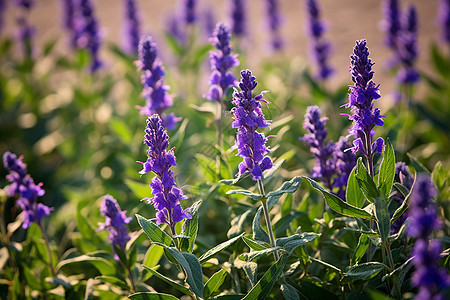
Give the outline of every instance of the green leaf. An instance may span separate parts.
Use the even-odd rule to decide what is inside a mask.
[[[183,293],[190,296],[194,297],[193,293],[185,286],[165,276],[153,269],[145,265],[142,265],[142,267],[153,275],[162,280],[171,286]]]
[[[411,163],[418,174],[419,173],[426,173],[429,175],[430,175],[430,171],[419,161],[412,155],[412,154],[408,153],[407,154],[410,159]]]
[[[167,294],[158,293],[150,292],[140,292],[138,293],[132,294],[127,297],[131,299],[132,300],[178,300],[178,298],[174,296]]]
[[[132,143],[133,138],[133,134],[128,124],[123,120],[120,118],[114,117],[110,119],[108,123],[111,127],[116,136],[120,138],[123,143],[128,145]],[[147,192],[148,194],[148,186],[146,186]],[[146,196],[142,197],[143,198]]]
[[[165,37],[168,45],[178,56],[182,56],[185,51],[176,38],[171,34],[167,32],[166,34],[165,32]]]
[[[243,269],[247,277],[250,282],[252,288],[256,283],[257,281],[257,274],[258,264],[254,262],[250,262],[239,260],[241,259],[236,259],[233,263],[234,267]]]
[[[435,165],[432,172],[431,177],[433,182],[438,189],[439,190],[443,189],[447,183],[449,176],[448,171],[440,160]]]
[[[435,43],[431,47],[431,56],[434,67],[437,72],[444,78],[448,77],[450,72],[449,70],[450,66],[446,59],[444,57],[439,50],[439,49]]]
[[[260,219],[263,208],[264,207],[260,206],[257,211],[254,218],[252,225],[253,233],[253,239],[257,241],[261,241],[270,244],[270,239],[268,233],[261,227],[260,223]]]
[[[106,283],[109,283],[120,288],[125,290],[129,289],[129,287],[127,283],[123,280],[114,276],[98,276],[94,278],[102,281]]]
[[[309,256],[308,258],[312,261],[320,264],[335,272],[339,274],[343,273],[342,272],[339,268],[335,266],[316,258]]]
[[[314,180],[307,177],[303,177],[308,180],[313,188],[321,192],[325,199],[327,205],[335,211],[343,215],[350,217],[356,217],[368,219],[372,219],[373,217],[371,214],[364,210],[353,206],[347,203],[341,199],[337,196],[328,192],[316,182]]]
[[[401,184],[397,182],[395,182],[394,185],[395,188],[398,189],[403,196],[404,197],[406,197],[407,196],[409,192],[408,188]]]
[[[380,236],[378,235],[380,234],[375,231],[371,230],[367,230],[356,228],[350,227],[346,227],[343,229],[350,231],[356,232],[364,234],[368,236]]]
[[[210,299],[212,300],[240,300],[246,295],[239,294],[241,295],[223,295],[213,298]]]
[[[284,281],[282,281],[280,288],[280,289],[285,300],[300,300],[300,297],[296,289],[295,288]]]
[[[351,259],[351,266],[358,264],[363,257],[369,245],[369,239],[367,235],[363,234],[361,234],[356,248]]]
[[[202,202],[203,201],[199,200],[192,205],[186,212],[193,217],[190,219],[186,219],[183,224],[181,235],[187,236],[187,239],[181,239],[181,243],[180,248],[182,251],[186,251],[192,253],[198,230],[198,210]]]
[[[377,262],[367,262],[369,263],[365,263],[354,266],[348,269],[348,271],[344,274],[349,277],[352,281],[361,280],[368,280],[374,277],[381,271],[386,268],[387,270],[388,268],[385,264]]]
[[[146,234],[151,241],[163,244],[167,246],[170,246],[173,241],[171,237],[166,234],[163,230],[153,222],[152,221],[141,216],[137,214],[136,213],[136,217],[137,219],[139,224]]]
[[[204,298],[207,299],[214,295],[223,283],[227,275],[227,271],[224,269],[222,269],[212,275],[208,280],[205,285],[204,294]]]
[[[361,208],[362,208],[363,205],[365,200],[364,195],[359,187],[355,174],[356,172],[356,165],[351,172],[348,179],[346,193],[346,197],[347,203],[356,207]]]
[[[226,194],[241,194],[250,197],[255,200],[258,200],[262,198],[263,196],[259,194],[256,194],[250,191],[246,190],[230,190],[229,192],[228,190]]]
[[[149,267],[153,267],[157,266],[164,252],[164,248],[154,244],[152,244],[148,249],[144,257],[143,264]]]
[[[269,181],[273,176],[275,173],[281,166],[285,159],[278,159],[275,163],[274,161],[272,168],[269,169],[264,171],[263,174],[263,183],[265,183]],[[273,126],[270,127],[273,129]],[[273,124],[274,123],[270,124],[273,125]]]
[[[267,194],[268,202],[268,207],[269,209],[274,206],[282,195],[286,193],[294,193],[300,186],[302,181],[302,177],[295,177],[290,180],[291,181],[284,182],[280,188],[278,190],[270,192]]]
[[[285,266],[287,259],[287,255],[282,255],[280,259],[268,269],[261,279],[258,282],[249,292],[243,299],[248,300],[256,300],[265,299],[269,294],[274,285],[282,275],[284,266]]]
[[[380,169],[378,177],[378,189],[384,196],[387,200],[392,189],[393,184],[395,175],[395,153],[391,143],[388,138],[384,151],[384,157],[382,163],[381,161]]]
[[[373,180],[369,174],[366,168],[362,162],[362,158],[360,157],[357,162],[357,167],[355,175],[356,178],[359,186],[364,193],[367,199],[371,202],[373,202],[373,198],[375,198],[379,197],[379,192]]]
[[[80,256],[63,260],[59,262],[55,269],[56,274],[58,270],[67,268],[74,264],[84,263],[88,263],[95,267],[102,275],[111,276],[116,275],[116,266],[112,264],[109,260],[102,257],[95,257],[87,255],[82,255]]]
[[[243,236],[243,240],[247,245],[249,248],[255,251],[259,251],[271,248],[271,245],[269,244],[253,240],[253,239]]]
[[[391,219],[391,223],[393,223],[406,211],[409,206],[412,193],[413,190],[416,182],[416,172],[414,175],[414,180],[410,190],[408,194],[400,206],[394,213]]]
[[[269,248],[257,251],[251,251],[250,253],[246,253],[239,255],[239,259],[241,259],[247,261],[253,261],[259,258],[264,255],[271,253],[280,249],[281,248],[278,247],[274,248]]]
[[[385,243],[390,235],[390,229],[391,225],[389,211],[388,212],[387,202],[385,199],[381,198],[376,198],[374,199],[375,211],[375,217],[376,215],[378,229],[382,242]]]
[[[141,182],[134,181],[129,179],[125,179],[125,184],[127,185],[137,198],[142,199],[146,198],[149,194],[149,185]]]
[[[200,263],[203,263],[210,259],[213,256],[218,253],[222,251],[234,243],[242,237],[245,233],[243,233],[222,243],[216,246],[209,250],[201,256],[200,257],[199,259]]]
[[[276,246],[284,248],[287,252],[291,255],[295,249],[301,246],[303,246],[313,241],[317,236],[315,233],[309,232],[308,232],[300,234],[296,234],[292,236],[283,238],[280,238],[276,240]]]

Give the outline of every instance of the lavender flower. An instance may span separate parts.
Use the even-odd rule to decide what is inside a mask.
[[[146,105],[143,107],[138,107],[141,114],[149,116],[157,113],[163,121],[165,126],[169,129],[175,129],[176,122],[180,121],[180,118],[175,117],[173,113],[166,116],[162,112],[173,105],[173,101],[172,96],[167,93],[170,87],[164,84],[164,77],[165,73],[162,65],[158,57],[158,52],[157,45],[150,36],[146,35],[141,38],[139,45],[139,60],[137,63],[138,68],[144,72],[141,78],[141,81],[144,87],[143,91],[143,95],[146,99]]]
[[[450,44],[450,0],[441,0],[440,3],[439,9],[438,22],[440,23],[441,29],[441,35],[443,42]]]
[[[395,181],[400,183],[408,189],[410,189],[412,185],[413,181],[413,177],[409,171],[408,166],[403,162],[397,162],[395,165]],[[398,231],[407,218],[409,213],[404,212],[395,222],[391,224],[391,232],[394,233],[398,232]],[[402,193],[396,191],[396,195],[392,198],[397,204],[399,206],[402,204],[405,198]]]
[[[187,24],[191,24],[195,23],[196,19],[197,19],[196,14],[196,0],[183,0],[184,3],[183,4],[184,11],[183,15],[185,23]]]
[[[6,0],[0,0],[0,34],[3,28],[4,22],[4,14],[6,10],[6,6],[7,6]]]
[[[157,211],[156,218],[158,224],[167,223],[171,229],[172,235],[175,235],[175,224],[185,219],[193,218],[181,208],[180,201],[187,198],[183,193],[176,185],[173,172],[170,168],[177,165],[173,149],[167,150],[169,143],[169,137],[164,129],[162,121],[159,115],[155,114],[147,118],[147,126],[145,130],[145,138],[144,142],[149,148],[147,152],[148,156],[147,162],[143,163],[143,169],[139,174],[144,174],[152,171],[156,174],[151,183],[153,198],[147,199],[148,203],[152,203]]]
[[[121,211],[120,207],[115,199],[109,195],[105,195],[101,204],[100,210],[101,216],[105,216],[105,223],[99,223],[98,231],[106,229],[110,232],[108,238],[111,241],[112,245],[116,245],[124,249],[126,244],[130,239],[128,232],[128,228],[127,224],[131,221],[132,217],[126,217],[126,211]]]
[[[418,71],[414,68],[414,64],[417,59],[418,55],[417,34],[417,14],[415,6],[411,4],[405,17],[404,22],[403,29],[401,33],[398,37],[398,54],[401,64],[401,69],[397,75],[397,79],[400,83],[407,84],[412,84],[416,83],[419,79],[419,75]]]
[[[238,83],[231,70],[234,67],[240,65],[236,54],[231,55],[232,47],[229,43],[231,35],[228,25],[219,22],[214,30],[213,36],[210,40],[212,44],[216,47],[217,51],[210,51],[210,61],[212,73],[209,79],[210,88],[206,97],[210,100],[221,102],[229,88],[237,85]]]
[[[176,15],[170,15],[167,17],[166,24],[168,33],[169,33],[181,43],[184,44],[186,41],[186,34],[182,29],[183,24],[181,24],[179,17]]]
[[[318,68],[317,77],[323,79],[327,78],[335,71],[329,67],[327,61],[330,54],[331,48],[330,43],[323,38],[323,34],[325,30],[326,26],[320,19],[320,13],[317,1],[315,0],[308,0],[307,4],[309,20],[309,34],[311,37],[311,51],[313,60],[318,64]]]
[[[234,115],[234,121],[231,127],[238,128],[237,137],[235,143],[238,149],[238,155],[244,158],[239,167],[240,176],[248,170],[252,175],[254,180],[261,180],[263,171],[271,168],[273,164],[270,158],[264,155],[271,151],[266,147],[267,138],[263,134],[256,131],[258,127],[266,127],[271,124],[265,119],[261,109],[261,102],[268,103],[263,98],[263,93],[253,97],[252,90],[258,85],[250,70],[241,70],[241,80],[239,84],[241,92],[235,90],[233,94],[233,99],[232,103],[236,105],[231,111]]]
[[[92,60],[90,68],[91,72],[94,72],[99,69],[102,65],[102,63],[99,58],[99,52],[101,44],[101,36],[98,27],[98,23],[96,18],[94,12],[93,6],[91,0],[78,0],[77,4],[79,8],[80,15],[78,17],[76,22],[77,38],[77,46],[81,48],[86,49],[91,53],[91,58]]]
[[[41,203],[37,203],[37,198],[43,196],[46,192],[41,188],[42,182],[36,185],[32,177],[27,173],[26,164],[22,162],[23,157],[21,155],[18,159],[15,154],[9,152],[5,152],[3,156],[3,161],[4,167],[10,172],[6,177],[11,184],[5,189],[8,196],[13,197],[18,197],[17,203],[22,209],[24,213],[24,218],[22,226],[25,229],[29,227],[32,223],[36,223],[40,225],[41,219],[46,216],[48,216],[53,209]]]
[[[65,28],[69,34],[70,36],[70,47],[74,49],[77,47],[77,43],[76,20],[76,13],[75,0],[62,0],[63,16],[64,17],[63,22]]]
[[[280,33],[281,19],[279,9],[279,4],[278,0],[266,0],[267,7],[267,11],[268,23],[272,41],[271,41],[273,49],[278,50],[282,48],[283,44],[282,37],[281,39]]]
[[[385,44],[390,48],[396,51],[397,47],[397,41],[398,33],[401,31],[400,14],[401,16],[398,0],[386,0],[384,8],[385,19],[383,22],[384,28],[386,32]]]
[[[19,40],[22,47],[24,58],[29,59],[33,56],[33,38],[35,34],[35,29],[28,21],[25,17],[22,16],[17,18],[18,32],[18,40]]]
[[[349,151],[351,145],[348,141],[348,137],[342,137],[334,144],[333,158],[335,162],[335,168],[337,176],[334,180],[333,186],[339,189],[337,194],[341,199],[345,199],[345,191],[347,184],[348,179],[351,172],[356,164],[356,155],[351,151]]]
[[[355,138],[352,150],[354,152],[359,151],[367,157],[370,165],[372,162],[372,155],[376,152],[382,152],[384,142],[382,138],[378,138],[375,142],[372,143],[372,138],[374,134],[374,125],[383,126],[384,123],[383,118],[378,108],[373,108],[372,100],[380,98],[379,89],[379,85],[376,85],[372,80],[374,72],[372,70],[373,63],[369,56],[369,51],[366,45],[366,40],[364,39],[357,42],[350,57],[351,61],[350,71],[354,85],[350,87],[349,103],[344,106],[350,107],[353,114],[348,118],[353,121],[353,125],[349,131]],[[371,165],[369,172],[373,172]]]
[[[328,133],[325,127],[325,121],[329,118],[321,117],[321,109],[317,106],[308,106],[304,118],[304,122],[303,126],[309,133],[305,134],[303,138],[299,138],[310,146],[310,150],[316,158],[316,163],[312,171],[312,178],[320,178],[326,187],[331,191],[333,187],[332,178],[335,173],[335,162],[332,158],[335,146],[333,142],[331,141],[325,145],[325,140],[328,134]]]
[[[34,0],[14,0],[14,4],[18,7],[21,7],[25,9],[30,10],[34,5]]]
[[[243,0],[232,0],[231,16],[232,22],[232,34],[238,37],[244,35],[246,31],[246,18],[245,1]]]
[[[137,10],[136,0],[124,0],[125,8],[125,19],[124,30],[126,43],[124,47],[128,53],[134,54],[138,54],[139,39],[140,35],[140,16]]]

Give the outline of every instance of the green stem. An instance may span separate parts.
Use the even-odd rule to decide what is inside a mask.
[[[49,241],[46,233],[42,226],[42,224],[38,221],[37,223],[40,229],[45,242],[46,247],[46,251],[49,259],[49,262],[48,262],[53,276],[56,277],[56,273],[53,266],[53,261],[52,254],[50,248]]]
[[[392,252],[390,247],[390,243],[388,242],[386,242],[386,250],[388,257],[389,262],[391,270],[389,271],[393,272],[395,269],[395,264],[392,256]],[[392,278],[392,279],[396,293],[398,298],[401,298],[401,291],[396,277]]]
[[[275,239],[270,219],[268,206],[263,184],[262,179],[258,180],[257,181],[260,192],[263,197],[261,200],[264,214],[267,227],[268,227],[270,243],[272,247],[276,247]],[[274,254],[275,261],[278,261],[279,257],[278,251],[275,251]]]
[[[217,175],[219,179],[221,178],[220,173],[221,160],[221,156],[222,136],[222,102],[218,102],[218,108],[216,118],[217,126],[216,130],[217,140],[217,145],[219,153],[216,157],[216,169]]]

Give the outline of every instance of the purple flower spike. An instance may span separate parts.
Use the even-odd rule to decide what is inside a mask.
[[[147,118],[147,126],[145,130],[145,138],[144,142],[149,148],[147,152],[148,156],[147,160],[143,165],[143,170],[139,173],[144,174],[153,171],[156,175],[153,179],[150,185],[152,189],[153,198],[147,199],[148,203],[152,203],[157,211],[156,219],[158,224],[167,223],[171,229],[172,234],[175,235],[175,224],[185,219],[190,219],[193,217],[181,209],[180,201],[187,198],[183,193],[176,185],[173,172],[170,168],[177,165],[173,149],[167,150],[169,146],[169,138],[160,118],[157,113]]]
[[[404,186],[409,190],[411,187],[414,179],[409,170],[407,165],[403,162],[397,162],[395,165],[395,182],[398,182]],[[400,228],[408,216],[408,211],[404,212],[391,226],[391,233],[397,233]],[[401,192],[396,192],[396,194],[392,199],[400,206],[403,202],[405,198]]]
[[[323,34],[326,28],[325,24],[320,19],[320,13],[317,1],[315,0],[308,0],[307,4],[307,8],[309,17],[309,34],[311,38],[311,55],[313,59],[318,65],[317,77],[321,79],[325,79],[332,75],[334,71],[332,68],[330,68],[327,62],[331,51],[331,47],[330,43],[323,38]]]
[[[62,3],[61,3],[63,11],[63,24],[65,28],[69,34],[70,41],[69,44],[72,49],[76,49],[77,47],[77,42],[76,13],[75,0],[61,0]]]
[[[333,186],[339,188],[337,194],[341,199],[345,199],[345,191],[347,184],[348,179],[351,172],[356,164],[356,157],[354,153],[350,151],[351,145],[348,141],[347,137],[341,137],[335,144],[333,154],[337,176],[334,180]]]
[[[374,134],[373,129],[375,125],[383,126],[384,122],[382,118],[384,117],[378,108],[373,108],[373,100],[380,98],[379,90],[379,86],[372,81],[373,74],[372,67],[374,63],[369,57],[369,51],[366,45],[366,40],[355,41],[357,42],[350,57],[351,61],[350,71],[354,85],[350,87],[349,103],[345,107],[350,107],[353,114],[348,118],[353,121],[353,125],[348,132],[354,135],[355,139],[352,150],[354,152],[359,151],[368,157],[372,157],[373,152],[382,150],[383,143],[381,137],[372,145],[372,138]]]
[[[4,14],[6,10],[6,6],[7,6],[6,0],[0,0],[0,34],[2,30],[4,25]]]
[[[417,33],[417,14],[416,9],[414,5],[410,5],[406,16],[405,17],[403,27],[404,28],[401,33],[398,37],[398,54],[401,64],[401,68],[397,74],[397,78],[398,82],[405,84],[413,84],[419,81],[420,77],[418,72],[414,66],[416,60],[418,56]]]
[[[94,13],[93,5],[91,0],[77,0],[76,4],[79,6],[80,15],[78,17],[76,22],[77,34],[77,47],[88,50],[91,54],[91,61],[90,71],[93,73],[99,69],[103,64],[99,57],[99,52],[101,44],[101,35],[99,31],[97,18]]]
[[[401,14],[398,0],[386,0],[384,8],[385,20],[383,21],[384,29],[386,32],[385,44],[391,49],[396,50],[397,48],[397,42],[398,34],[401,30],[400,16]]]
[[[139,45],[139,49],[138,53],[139,59],[136,64],[140,70],[145,71],[141,78],[141,81],[143,85],[143,95],[146,99],[146,105],[143,107],[137,107],[140,109],[140,113],[147,116],[151,116],[154,114],[158,114],[161,118],[168,129],[175,129],[176,123],[182,118],[178,118],[173,115],[165,116],[164,111],[173,105],[173,101],[172,96],[168,94],[170,87],[164,84],[164,78],[165,74],[164,69],[158,57],[158,52],[157,45],[150,36],[146,35],[141,38]]]
[[[246,13],[245,0],[232,0],[231,17],[232,15],[232,31],[233,35],[238,36],[236,37],[243,36],[246,32]]]
[[[116,200],[111,195],[105,195],[101,204],[100,210],[101,216],[105,216],[105,223],[99,223],[98,231],[106,229],[110,232],[108,238],[111,241],[112,245],[117,245],[123,249],[124,249],[126,244],[130,239],[128,232],[128,228],[127,224],[131,221],[132,217],[126,217],[126,211],[121,211],[120,207]]]
[[[213,36],[210,40],[217,50],[210,52],[210,61],[212,73],[209,79],[210,88],[207,95],[206,94],[207,99],[222,102],[223,98],[229,88],[237,85],[237,81],[232,72],[232,68],[239,65],[239,61],[237,58],[237,54],[231,54],[232,48],[229,42],[231,37],[230,28],[225,24],[219,22],[214,30]]]
[[[137,4],[135,0],[124,0],[125,12],[125,21],[124,26],[125,40],[126,42],[124,46],[125,50],[129,53],[134,54],[138,54],[139,39],[141,34],[140,31],[140,24],[141,22],[139,12],[138,14]]]
[[[441,27],[441,35],[442,41],[448,44],[450,44],[450,0],[441,0],[440,3],[439,10],[438,21]]]
[[[263,171],[271,168],[273,164],[270,158],[266,154],[271,151],[266,146],[267,139],[263,134],[256,131],[258,127],[266,127],[271,124],[265,119],[261,109],[261,102],[268,103],[263,98],[263,93],[253,97],[252,90],[258,85],[250,70],[241,70],[241,80],[239,86],[242,92],[234,91],[232,103],[237,106],[231,109],[234,116],[233,128],[238,128],[237,137],[235,143],[238,149],[238,156],[244,157],[239,166],[239,170],[240,176],[248,170],[252,175],[254,180],[261,180]]]
[[[7,195],[11,197],[18,197],[17,203],[22,209],[24,213],[24,218],[22,226],[25,229],[29,227],[32,223],[40,224],[42,218],[49,215],[53,208],[50,208],[41,203],[37,203],[37,198],[43,196],[46,192],[41,188],[42,182],[36,185],[32,177],[27,172],[26,166],[22,161],[23,157],[21,155],[18,159],[15,154],[9,152],[5,152],[3,156],[3,161],[4,167],[10,172],[6,177],[11,184],[5,188]]]
[[[30,10],[34,5],[34,0],[14,0],[14,4],[18,7],[21,7],[25,9]]]
[[[197,18],[196,13],[196,0],[183,0],[184,16],[184,20],[186,24],[194,24]]]
[[[272,47],[274,50],[278,50],[282,49],[283,45],[283,43],[282,39],[280,35],[281,19],[279,9],[279,4],[278,0],[266,0],[267,8],[267,13],[268,23],[269,29],[271,33],[271,37],[272,41],[271,40]]]

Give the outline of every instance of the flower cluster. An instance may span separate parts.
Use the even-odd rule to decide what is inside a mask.
[[[330,43],[323,38],[323,34],[326,28],[324,22],[320,20],[320,13],[317,1],[315,0],[307,0],[307,8],[309,20],[309,34],[311,37],[311,53],[314,61],[318,64],[318,68],[317,77],[323,79],[327,78],[335,71],[328,65],[327,61],[329,57],[331,49]]]
[[[232,3],[231,16],[232,14],[232,33],[236,36],[241,36],[245,34],[246,32],[246,19],[245,8],[245,4],[244,0],[233,0]]]
[[[306,112],[303,127],[309,132],[299,139],[309,145],[311,153],[316,157],[316,163],[312,171],[312,178],[320,178],[327,189],[331,192],[335,186],[338,190],[337,195],[343,199],[345,198],[345,189],[349,175],[356,163],[356,158],[355,154],[348,150],[352,147],[348,142],[347,138],[341,137],[337,143],[331,141],[326,144],[325,140],[328,134],[327,130],[325,126],[326,117],[321,117],[321,109],[317,106],[308,106]]]
[[[210,40],[212,44],[216,47],[217,51],[210,51],[210,62],[212,71],[209,80],[210,87],[207,96],[208,100],[214,100],[220,103],[230,87],[237,85],[237,81],[231,70],[234,67],[240,65],[236,54],[231,55],[232,47],[229,42],[231,37],[230,29],[225,23],[218,23],[214,29],[213,36]]]
[[[17,37],[21,45],[23,53],[25,59],[31,58],[33,54],[33,45],[32,41],[35,34],[35,28],[30,24],[29,19],[29,14],[34,5],[34,0],[15,0],[14,3],[16,7],[20,8],[21,14],[16,18],[16,22],[18,26],[18,30]]]
[[[149,148],[147,152],[148,156],[147,162],[143,163],[143,169],[139,174],[144,174],[153,171],[156,175],[153,179],[150,185],[152,189],[153,198],[147,199],[148,203],[153,204],[158,211],[156,215],[157,224],[167,223],[171,229],[172,234],[175,235],[175,224],[184,219],[191,219],[191,216],[181,208],[180,201],[187,198],[183,193],[176,185],[173,172],[170,168],[177,165],[173,149],[167,150],[169,146],[169,138],[165,130],[159,115],[155,114],[147,118],[147,126],[145,130],[145,138],[144,142]]]
[[[121,211],[120,207],[116,200],[116,199],[109,195],[104,196],[104,197],[100,207],[100,211],[101,215],[105,217],[105,223],[99,223],[98,231],[102,230],[107,229],[109,233],[108,239],[111,241],[112,245],[117,245],[123,249],[124,249],[126,244],[130,239],[128,232],[128,228],[127,224],[131,221],[132,217],[126,217],[126,211]]]
[[[444,270],[437,267],[440,257],[441,249],[438,241],[429,242],[430,237],[432,232],[440,228],[441,224],[438,219],[437,212],[431,200],[435,196],[436,192],[435,188],[428,175],[423,174],[419,174],[414,187],[411,203],[409,208],[410,212],[411,221],[407,231],[409,235],[416,238],[417,240],[412,251],[413,259],[416,269],[413,275],[412,280],[413,284],[419,288],[419,292],[416,299],[441,299],[439,292],[450,284],[450,279],[448,275]]]
[[[364,39],[357,42],[350,57],[351,61],[350,71],[354,85],[350,87],[349,103],[345,107],[350,107],[353,115],[349,115],[349,119],[353,121],[353,124],[349,131],[355,138],[352,150],[354,152],[359,151],[367,157],[371,157],[374,152],[382,152],[384,141],[380,136],[374,143],[371,142],[374,134],[374,125],[383,126],[384,124],[383,117],[378,108],[373,108],[373,100],[380,98],[379,90],[379,86],[372,81],[373,74],[372,67],[374,63],[369,57],[369,51],[366,45],[366,40]]]
[[[22,227],[26,229],[33,223],[40,224],[42,218],[49,215],[53,209],[41,203],[37,203],[37,199],[45,194],[45,192],[41,187],[43,183],[35,184],[33,178],[27,173],[26,164],[22,163],[23,156],[18,157],[14,154],[6,151],[3,156],[3,162],[5,169],[9,171],[9,173],[6,177],[11,184],[5,188],[8,196],[13,197],[17,196],[18,198],[17,203],[22,209],[24,213],[24,218]]]
[[[410,5],[406,15],[404,17],[404,23],[402,27],[402,30],[398,37],[398,53],[399,59],[401,63],[401,68],[397,74],[397,78],[398,82],[405,84],[411,84],[416,83],[419,79],[419,75],[418,71],[414,68],[414,64],[417,59],[418,55],[417,34],[417,14],[416,9],[414,5]]]
[[[438,20],[440,24],[442,33],[441,32],[442,40],[447,43],[450,44],[450,0],[441,0],[440,3]]]
[[[143,107],[137,107],[140,109],[140,113],[149,117],[157,113],[163,121],[166,128],[171,129],[175,129],[176,123],[181,119],[177,118],[172,112],[167,116],[162,112],[173,105],[173,101],[172,96],[168,94],[170,87],[164,84],[164,79],[165,73],[162,65],[158,57],[158,52],[157,45],[150,36],[146,35],[141,38],[139,45],[139,52],[138,50],[139,59],[137,62],[137,67],[145,73],[141,76],[141,81],[143,85],[143,95],[146,99],[146,105]]]
[[[268,103],[263,98],[263,93],[253,97],[252,92],[257,85],[256,81],[250,70],[242,70],[239,85],[241,92],[235,90],[233,94],[233,99],[232,103],[237,106],[231,109],[234,116],[233,128],[238,128],[237,137],[235,143],[238,149],[238,155],[244,158],[239,167],[240,176],[248,170],[252,175],[254,180],[258,180],[262,179],[262,172],[271,168],[273,164],[270,158],[266,154],[271,151],[266,147],[267,138],[261,133],[257,132],[257,127],[266,127],[271,124],[265,119],[261,109],[261,102]]]
[[[134,54],[138,54],[139,38],[141,34],[140,31],[140,17],[137,11],[137,6],[135,0],[125,0],[124,5],[125,3],[125,21],[124,25],[125,41],[126,41],[125,48],[127,52]]]
[[[266,0],[267,8],[268,23],[272,41],[271,40],[272,48],[276,50],[280,50],[282,48],[283,44],[283,43],[282,39],[280,35],[281,19],[279,9],[279,4],[278,0]]]
[[[64,12],[64,16],[63,23],[64,27],[70,35],[69,39],[70,43],[69,44],[71,48],[75,49],[77,46],[76,18],[75,17],[76,15],[75,0],[62,0],[62,3]]]

